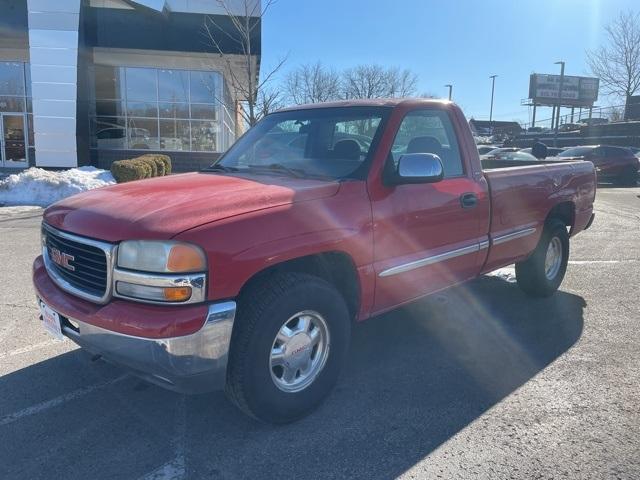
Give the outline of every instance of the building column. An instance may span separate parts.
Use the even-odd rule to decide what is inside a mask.
[[[47,167],[77,167],[76,118],[79,13],[81,0],[28,0],[29,47],[33,104],[34,138],[36,165]]]

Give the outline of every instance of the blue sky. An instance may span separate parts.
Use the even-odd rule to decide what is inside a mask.
[[[520,106],[520,101],[528,95],[529,73],[559,73],[558,59],[566,61],[566,75],[585,75],[589,73],[585,58],[585,50],[598,46],[603,38],[603,27],[622,10],[631,9],[640,10],[639,0],[438,0],[278,0],[263,20],[263,70],[273,67],[281,57],[288,54],[288,60],[281,76],[299,64],[316,61],[340,69],[362,63],[373,63],[410,69],[419,75],[419,91],[445,96],[448,90],[443,86],[451,82],[454,86],[453,97],[469,117],[489,118],[491,83],[488,75],[497,74],[494,119],[529,121],[528,108]],[[538,119],[550,117],[550,111],[538,112]],[[608,105],[611,101],[601,96],[598,105]]]

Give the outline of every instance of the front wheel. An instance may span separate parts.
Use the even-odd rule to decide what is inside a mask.
[[[267,277],[240,297],[238,316],[233,333],[227,376],[226,392],[231,401],[246,414],[268,423],[287,423],[303,417],[312,411],[328,396],[336,382],[348,350],[350,334],[350,317],[344,299],[332,285],[318,277],[297,273],[282,273]]]
[[[540,240],[533,254],[524,262],[516,263],[516,277],[518,285],[528,295],[536,297],[544,297],[552,295],[559,287],[565,275],[569,254],[569,238],[565,224],[557,220],[551,220],[546,225]]]

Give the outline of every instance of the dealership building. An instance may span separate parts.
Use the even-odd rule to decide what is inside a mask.
[[[176,171],[193,170],[209,164],[231,145],[243,127],[231,80],[246,78],[243,67],[246,63],[239,34],[225,8],[213,0],[1,0],[0,5],[0,170],[5,171],[33,166],[65,168],[86,165],[108,168],[113,161],[151,152],[166,153],[172,158]],[[258,73],[260,60],[260,18],[256,16],[250,20],[257,26],[252,30],[253,71]],[[235,15],[245,14],[245,0],[227,0],[224,5]]]

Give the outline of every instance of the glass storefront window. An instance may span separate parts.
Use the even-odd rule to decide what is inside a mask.
[[[34,145],[34,134],[33,119],[33,115],[31,114],[27,114],[26,117],[27,117],[28,141],[28,145],[31,147],[35,146]]]
[[[128,149],[159,149],[160,145],[158,135],[158,119],[136,118],[128,118],[127,128],[128,144]]]
[[[128,101],[140,101],[157,102],[158,85],[157,82],[157,70],[148,68],[126,68],[126,93]]]
[[[198,119],[217,120],[217,106],[213,104],[191,104],[191,118]]]
[[[216,151],[218,130],[216,122],[208,121],[192,121],[191,126],[192,140],[191,147],[193,151]]]
[[[229,95],[223,87],[221,74],[214,72],[128,67],[94,66],[94,97],[92,117],[92,144],[93,148],[116,149],[160,149],[170,151],[225,151],[233,140],[234,119],[221,111],[222,105],[218,98],[223,94],[228,101]],[[120,119],[113,125],[104,125],[106,119]],[[109,129],[101,134],[101,138],[96,138],[101,129]]]
[[[159,86],[158,89],[159,101],[174,102],[180,102],[185,103],[189,101],[189,72],[182,70],[159,70],[158,75]]]
[[[92,146],[104,149],[122,149],[126,148],[126,120],[122,117],[113,117],[104,116],[96,118],[96,121],[92,123],[92,135],[94,140]]]
[[[95,99],[124,99],[124,69],[120,67],[106,66],[97,65],[94,67],[95,83]]]
[[[25,108],[24,97],[0,96],[0,112],[24,112]]]
[[[160,118],[174,118],[189,119],[189,105],[186,103],[159,103],[159,114]]]
[[[191,94],[190,101],[193,103],[214,103],[220,101],[218,90],[218,82],[219,74],[212,72],[206,72],[201,71],[197,72],[191,72],[191,80],[190,84]]]
[[[23,96],[25,95],[25,91],[24,64],[20,62],[0,62],[0,95]]]
[[[124,107],[123,102],[119,101],[109,100],[96,100],[95,109],[95,114],[100,117],[101,116],[124,116]]]
[[[190,126],[188,120],[172,120],[162,119],[159,121],[160,141],[160,148],[165,150],[190,151]]]
[[[132,116],[143,117],[150,117],[157,118],[158,116],[157,103],[145,102],[135,102],[127,101],[127,116],[134,117]]]

